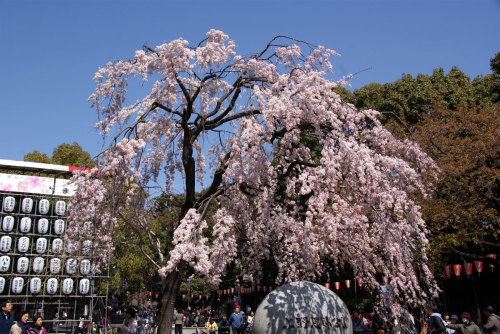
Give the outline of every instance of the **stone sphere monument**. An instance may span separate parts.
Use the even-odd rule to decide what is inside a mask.
[[[303,281],[287,284],[269,293],[257,308],[254,319],[253,334],[272,334],[276,333],[291,334],[300,334],[304,333],[313,334],[319,333],[352,334],[352,324],[349,311],[343,301],[332,291],[319,284]]]

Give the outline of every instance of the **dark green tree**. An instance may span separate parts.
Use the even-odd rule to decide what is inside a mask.
[[[79,167],[90,168],[95,167],[96,163],[91,157],[89,153],[83,150],[81,146],[77,142],[73,142],[73,144],[69,144],[65,143],[61,144],[54,148],[52,156],[48,157],[46,153],[41,153],[37,150],[29,153],[24,156],[23,160],[27,161],[45,163]]]
[[[500,51],[496,53],[494,57],[490,59],[490,66],[492,71],[497,74],[500,74]]]

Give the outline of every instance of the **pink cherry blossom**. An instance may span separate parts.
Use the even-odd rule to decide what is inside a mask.
[[[301,279],[316,280],[346,265],[352,268],[355,276],[374,283],[381,275],[389,276],[397,299],[416,306],[437,295],[438,289],[426,262],[427,231],[415,198],[416,192],[425,195],[438,171],[437,166],[414,142],[397,140],[378,120],[379,112],[372,110],[359,110],[344,101],[332,89],[340,84],[332,79],[335,51],[283,38],[274,39],[262,52],[247,56],[237,55],[235,43],[221,31],[211,30],[203,42],[193,47],[181,39],[136,52],[134,59],[109,63],[95,74],[96,91],[88,98],[100,116],[97,126],[110,143],[109,149],[102,153],[97,173],[77,172],[72,179],[79,189],[72,201],[71,219],[76,226],[87,221],[94,222],[99,232],[94,244],[106,256],[112,254],[113,244],[110,237],[118,219],[127,224],[131,230],[145,235],[139,245],[153,251],[147,260],[158,269],[165,282],[188,265],[214,285],[218,284],[226,266],[232,262],[240,269],[245,280],[258,283],[262,277],[264,260],[274,261],[278,268],[277,284]],[[170,194],[178,183],[183,182],[185,199],[173,233],[172,250],[167,254],[161,240],[149,227],[154,211],[154,197],[161,193]],[[141,100],[128,101],[128,80],[138,80],[147,91]],[[218,204],[213,226],[209,227],[205,215],[209,204]],[[195,189],[198,181],[204,188]]]

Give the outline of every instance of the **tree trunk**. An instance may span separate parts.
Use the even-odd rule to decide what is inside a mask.
[[[182,279],[183,278],[185,265],[180,263],[177,270],[169,274],[168,274],[166,278],[162,280],[162,289],[161,306],[159,315],[158,320],[158,329],[157,334],[172,334],[172,329],[174,306],[175,300],[179,290]]]

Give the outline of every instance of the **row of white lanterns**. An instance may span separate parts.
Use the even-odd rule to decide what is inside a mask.
[[[23,253],[29,252],[30,244],[30,237],[21,237],[17,239],[17,248],[18,252]],[[41,237],[36,240],[35,249],[38,254],[42,254],[46,252],[48,247],[48,242],[47,238]],[[2,236],[0,239],[0,251],[5,253],[10,251],[12,246],[12,238],[9,236]],[[58,238],[54,238],[52,241],[51,248],[52,253],[57,254],[62,252],[64,243],[62,239]],[[91,240],[84,240],[82,244],[81,250],[83,255],[87,255],[91,252],[93,244]],[[76,243],[70,241],[66,246],[66,252],[69,254],[73,253],[77,248]]]
[[[9,232],[13,231],[15,223],[15,218],[11,216],[4,216],[2,220],[2,231]],[[32,219],[29,217],[24,217],[20,219],[18,230],[19,232],[26,233],[30,232],[32,224]],[[38,220],[37,229],[38,234],[46,234],[49,229],[49,222],[47,218],[42,218]],[[53,233],[60,235],[64,233],[65,227],[65,221],[61,219],[56,219],[53,224]]]
[[[15,294],[19,294],[22,292],[25,282],[23,277],[16,277],[11,280],[11,292]],[[56,294],[58,289],[59,281],[55,278],[49,278],[45,283],[45,290],[47,294],[52,295]],[[29,286],[29,293],[34,294],[38,294],[41,292],[42,282],[40,278],[36,277],[30,279]],[[67,278],[62,281],[62,294],[71,294],[73,291],[74,280],[70,278]],[[89,279],[84,278],[79,281],[79,293],[84,295],[89,293],[90,283]],[[0,276],[0,294],[4,291],[6,284],[6,279]]]
[[[51,274],[56,274],[60,273],[62,265],[62,260],[59,258],[52,258],[49,262],[49,270]],[[32,264],[32,271],[37,274],[42,272],[45,266],[45,260],[41,257],[34,257]],[[65,274],[76,274],[78,265],[77,260],[73,258],[70,258],[66,260]],[[18,273],[27,273],[29,266],[29,259],[26,257],[20,257],[17,261],[17,269],[16,267]],[[91,268],[91,263],[89,259],[85,259],[80,262],[79,270],[80,274],[85,275],[89,275]],[[0,272],[6,272],[9,270],[11,262],[11,258],[8,256],[0,256]]]
[[[2,207],[4,212],[13,212],[15,208],[16,200],[13,196],[7,196],[3,198],[3,203]],[[34,202],[32,198],[23,198],[21,204],[21,208],[22,212],[27,213],[31,213],[33,206]],[[49,200],[45,199],[41,199],[38,203],[38,212],[41,214],[48,214],[50,209],[50,204]],[[65,213],[66,209],[66,202],[61,200],[55,203],[54,210],[55,214],[61,216]]]

